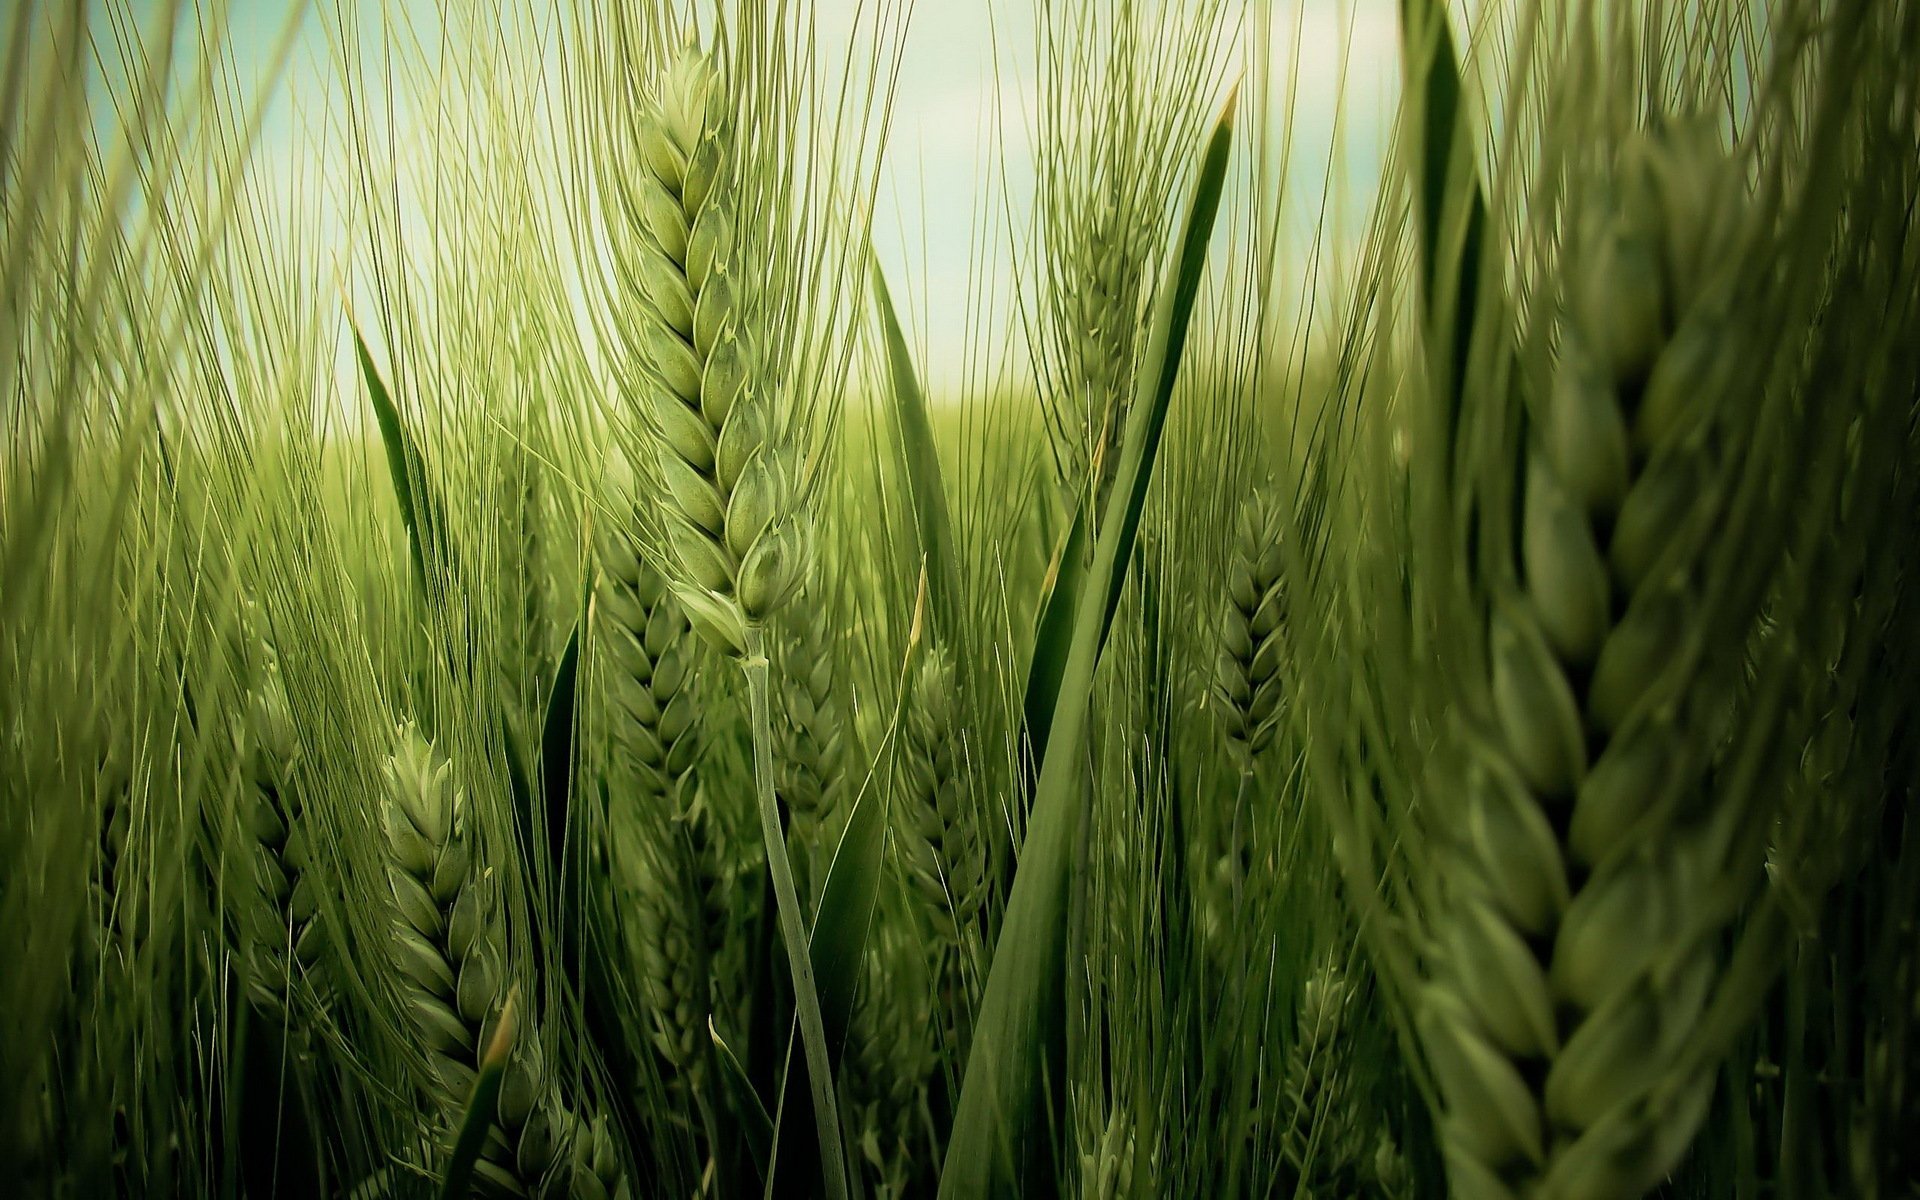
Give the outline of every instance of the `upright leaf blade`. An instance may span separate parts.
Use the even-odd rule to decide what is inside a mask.
[[[872,283],[886,347],[893,402],[890,408],[905,470],[920,550],[925,559],[934,630],[948,640],[960,634],[959,609],[962,600],[959,562],[933,430],[926,402],[881,269],[876,259],[872,263]]]
[[[1182,355],[1191,312],[1224,182],[1235,102],[1230,97],[1208,141],[1187,209],[1174,284],[1158,305],[1145,367],[1136,382],[1136,400],[1084,596],[1103,601],[1077,605],[1071,642],[1021,858],[974,1029],[974,1039],[943,1167],[940,1196],[968,1200],[1017,1187],[1025,1158],[1050,1140],[1031,1127],[1041,1082],[1059,1087],[1064,1073],[1063,971],[1070,861],[1075,836],[1084,817],[1080,771],[1093,675],[1124,579]]]
[[[541,786],[546,815],[551,870],[556,881],[562,878],[564,837],[570,813],[573,749],[581,623],[576,620],[557,664],[543,723],[540,756]]]
[[[1090,531],[1086,517],[1086,500],[1077,500],[1069,528],[1050,566],[1036,623],[1033,651],[1022,710],[1033,762],[1044,762],[1052,720],[1067,664],[1079,601],[1088,576],[1087,544]]]
[[[445,565],[439,504],[424,471],[424,458],[406,429],[389,390],[357,325],[350,320],[357,356],[384,445],[392,483],[406,529],[418,587],[424,599],[431,600],[443,585]]]
[[[1415,186],[1421,297],[1428,319],[1430,368],[1449,412],[1448,433],[1451,439],[1456,421],[1452,419],[1465,369],[1476,317],[1486,202],[1461,123],[1461,80],[1446,5],[1440,0],[1401,0],[1401,20],[1406,86],[1418,117],[1420,175]],[[1459,209],[1448,210],[1451,196],[1461,196]],[[1454,237],[1460,237],[1458,252],[1453,249]]]

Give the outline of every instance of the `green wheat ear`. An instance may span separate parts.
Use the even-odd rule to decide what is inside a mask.
[[[985,896],[984,850],[968,804],[962,772],[964,747],[957,724],[959,716],[952,659],[944,647],[932,646],[914,666],[904,733],[902,763],[905,787],[900,844],[912,884],[940,942],[961,949],[964,932],[975,927]]]
[[[479,1074],[482,1052],[506,995],[505,932],[499,910],[496,879],[477,859],[463,791],[453,767],[412,725],[404,725],[386,765],[389,872],[395,905],[393,965],[406,1015],[425,1048],[431,1068],[428,1089],[449,1121],[457,1118]],[[496,1116],[474,1168],[474,1184],[483,1194],[507,1198],[539,1193],[559,1180],[565,1195],[576,1183],[569,1140],[574,1131],[549,1081],[535,1037],[523,1037],[502,1083]]]
[[[300,745],[276,658],[268,651],[250,690],[239,734],[246,789],[240,801],[252,890],[245,920],[246,948],[243,957],[249,986],[257,1003],[276,1010],[285,1008],[288,988],[298,979],[315,981],[324,941],[318,919],[318,880],[314,874],[310,839],[293,773]]]
[[[1473,1196],[1551,1195],[1566,1200],[1643,1194],[1673,1167],[1706,1114],[1714,1073],[1675,1077],[1673,1065],[1693,1037],[1719,973],[1714,932],[1699,917],[1711,909],[1733,805],[1717,802],[1703,756],[1726,709],[1724,688],[1702,672],[1675,674],[1699,623],[1713,620],[1702,558],[1727,504],[1721,443],[1703,435],[1743,346],[1725,296],[1711,282],[1742,218],[1730,163],[1706,135],[1683,130],[1639,137],[1622,150],[1618,193],[1582,231],[1557,372],[1527,451],[1521,542],[1524,588],[1490,612],[1491,683],[1498,737],[1478,744],[1469,774],[1465,860],[1418,1021],[1447,1107],[1442,1130],[1455,1189]]]
[[[643,126],[643,219],[649,236],[649,260],[641,277],[647,300],[645,410],[667,503],[668,581],[696,629],[725,653],[746,655],[748,627],[762,624],[794,595],[806,573],[811,538],[798,514],[798,472],[793,440],[784,436],[758,340],[771,333],[756,328],[747,307],[745,274],[755,267],[735,255],[739,192],[726,86],[711,58],[690,43],[679,50],[657,83]]]
[[[647,802],[658,802],[675,820],[686,820],[696,787],[693,772],[698,749],[699,702],[696,691],[695,646],[687,636],[692,627],[660,574],[644,560],[638,546],[621,532],[608,529],[599,542],[598,608],[608,666],[608,695],[613,705],[609,731],[623,766],[633,771]]]
[[[844,780],[848,723],[840,699],[833,610],[808,592],[808,603],[798,607],[782,625],[791,630],[779,653],[780,683],[776,691],[777,717],[775,732],[776,793],[793,818],[795,835],[810,843],[839,803]]]
[[[1254,491],[1241,506],[1228,568],[1227,602],[1213,691],[1232,759],[1239,769],[1246,772],[1270,745],[1279,722],[1285,691],[1282,649],[1286,608],[1281,541],[1285,514],[1270,488]]]
[[[1285,1161],[1311,1195],[1346,1192],[1356,1188],[1367,1151],[1351,1086],[1348,1022],[1354,1004],[1354,987],[1337,964],[1326,962],[1315,968],[1302,987],[1284,1078],[1285,1101],[1290,1118],[1282,1136],[1280,1150]]]

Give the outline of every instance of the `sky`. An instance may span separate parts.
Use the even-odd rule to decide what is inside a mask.
[[[1035,0],[921,0],[913,9],[902,50],[890,135],[875,213],[874,240],[901,309],[935,395],[958,386],[977,350],[966,338],[970,297],[983,288],[1004,299],[1014,287],[1011,251],[978,253],[975,226],[985,212],[994,215],[989,235],[1003,243],[1028,220],[1034,175],[1029,129],[1036,88],[1034,61]],[[1269,0],[1272,62],[1288,63],[1297,36],[1299,69],[1294,110],[1294,190],[1317,203],[1344,78],[1341,119],[1347,187],[1331,223],[1356,237],[1378,172],[1399,80],[1394,0]],[[299,29],[284,82],[262,128],[258,159],[264,172],[282,174],[281,188],[310,188],[314,179],[341,178],[339,138],[315,139],[313,114],[338,108],[339,89],[322,19],[310,11]],[[231,0],[232,47],[241,80],[265,71],[290,6],[277,0]],[[385,8],[432,38],[442,0],[359,0],[357,18],[370,34]],[[811,9],[824,51],[841,52],[859,0],[816,0]],[[324,12],[356,11],[354,0],[317,0]],[[322,216],[318,243],[348,236]],[[520,0],[536,13],[566,0]],[[158,9],[158,0],[141,0],[134,8]],[[1253,40],[1251,23],[1242,29],[1243,46]]]

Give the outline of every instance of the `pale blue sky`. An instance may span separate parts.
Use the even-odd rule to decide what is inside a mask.
[[[901,65],[892,133],[875,222],[876,242],[925,362],[932,390],[943,393],[958,383],[970,351],[963,341],[970,287],[987,286],[1003,298],[1011,288],[1008,253],[977,254],[973,226],[984,209],[995,213],[992,237],[1007,239],[1007,222],[1025,223],[1033,176],[1028,127],[1034,93],[1033,60],[1034,0],[922,0],[914,10]],[[1398,77],[1394,0],[1272,0],[1273,62],[1284,65],[1297,26],[1300,42],[1293,181],[1316,202],[1344,64],[1347,195],[1335,223],[1356,234],[1375,180]],[[307,14],[286,85],[295,103],[276,102],[259,150],[265,170],[287,172],[300,161],[306,178],[337,176],[333,163],[320,161],[296,110],[318,111],[336,85],[319,15]],[[234,43],[243,77],[263,64],[289,8],[278,0],[232,0]],[[844,37],[858,0],[818,0],[813,10],[824,46]],[[387,0],[430,38],[439,6],[436,0]],[[381,2],[360,0],[360,18],[371,29],[380,21]],[[550,0],[525,0],[532,12],[546,11]],[[331,13],[336,0],[317,0]]]

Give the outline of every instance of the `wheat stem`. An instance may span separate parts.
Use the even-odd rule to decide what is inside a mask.
[[[770,684],[764,629],[755,623],[745,628],[745,653],[740,661],[748,683],[758,810],[770,874],[775,893],[781,931],[788,958],[809,1077],[827,1193],[834,1200],[845,1200],[848,1194],[838,1112],[825,1031],[810,956],[810,943],[782,833],[775,794],[771,753]]]

